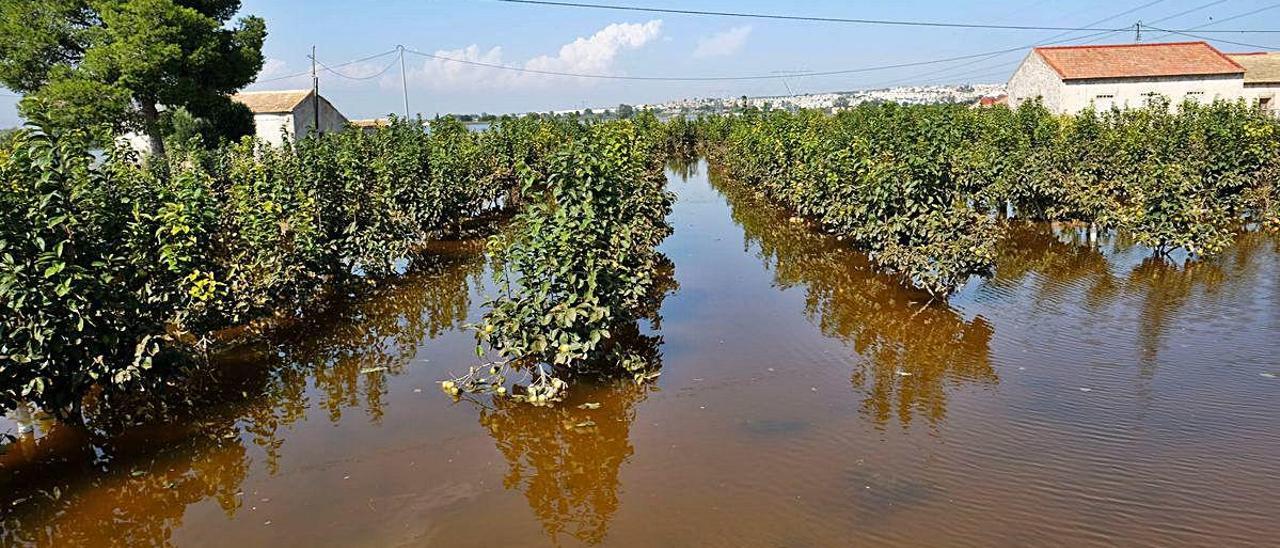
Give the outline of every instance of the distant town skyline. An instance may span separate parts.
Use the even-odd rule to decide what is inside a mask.
[[[357,4],[328,0],[244,0],[242,12],[266,17],[270,34],[264,51],[267,60],[255,90],[310,88],[308,72],[311,45],[317,46],[319,60],[342,76],[321,69],[321,92],[351,118],[371,118],[404,111],[397,54],[336,66],[403,46],[438,58],[406,54],[410,110],[429,116],[439,113],[517,112],[595,108],[623,103],[646,104],[696,97],[773,96],[927,84],[1004,83],[1033,43],[1078,39],[1072,43],[1123,43],[1135,40],[1131,32],[1079,38],[1098,33],[879,26],[613,11],[458,0],[423,2],[396,0]],[[1245,0],[1083,1],[1064,7],[1055,2],[995,0],[978,4],[922,0],[858,5],[826,0],[796,4],[761,1],[700,0],[696,3],[650,0],[642,2],[602,2],[667,8],[1018,25],[1125,27],[1139,21],[1168,28],[1274,29],[1280,22],[1279,4]],[[515,66],[537,71],[630,76],[690,76],[787,75],[794,72],[840,70],[964,57],[999,50],[1012,51],[942,63],[830,76],[791,76],[771,80],[682,82],[597,80],[502,70],[479,65]],[[1264,45],[1280,39],[1272,34],[1211,35],[1212,43],[1224,51],[1257,50],[1225,41]],[[0,128],[19,124],[14,97],[0,94]],[[1148,31],[1143,40],[1173,41],[1194,39]],[[475,64],[444,61],[458,58]],[[1258,9],[1255,15],[1231,19]]]

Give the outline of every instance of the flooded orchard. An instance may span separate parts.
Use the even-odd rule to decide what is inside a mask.
[[[476,363],[473,334],[462,326],[481,317],[484,297],[494,291],[480,245],[449,249],[403,280],[291,327],[273,339],[223,355],[173,403],[170,422],[141,427],[77,431],[39,418],[13,416],[2,426],[18,438],[0,458],[2,545],[570,545],[1107,545],[1269,545],[1280,537],[1280,409],[1280,246],[1274,238],[1249,233],[1215,260],[1183,266],[1153,260],[1149,251],[1109,236],[1091,244],[1085,232],[1065,226],[1028,225],[1012,230],[990,279],[973,281],[946,305],[927,305],[841,243],[791,219],[752,191],[696,165],[671,170],[669,188],[679,195],[663,252],[674,262],[674,281],[648,334],[663,374],[654,385],[574,386],[569,400],[549,409],[483,397],[454,403],[435,383]]]

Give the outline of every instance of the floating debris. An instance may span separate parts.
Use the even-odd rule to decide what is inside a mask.
[[[578,406],[579,409],[592,410],[598,409],[601,407],[601,403],[591,402],[587,402],[589,403],[584,403]]]
[[[365,368],[360,370],[360,374],[367,374],[381,372],[387,370],[387,367],[375,367],[371,368]]]

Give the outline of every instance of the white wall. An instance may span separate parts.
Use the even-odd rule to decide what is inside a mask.
[[[1032,52],[1013,75],[1008,86],[1010,108],[1017,108],[1022,103],[1039,97],[1047,108],[1056,113],[1073,114],[1088,108],[1107,110],[1114,106],[1122,108],[1138,108],[1146,105],[1152,93],[1166,97],[1174,107],[1189,99],[1207,104],[1216,99],[1234,100],[1247,96],[1242,75],[1182,76],[1175,77],[1074,80],[1064,82],[1056,71],[1036,53]]]
[[[277,113],[255,114],[254,119],[257,138],[273,146],[281,146],[284,142],[286,133],[292,140],[311,132],[315,124],[314,109],[315,100],[309,98],[304,101],[291,113]],[[320,104],[320,129],[324,133],[343,131],[347,126],[348,120],[326,100],[321,97]]]
[[[1216,99],[1236,100],[1244,96],[1244,83],[1242,75],[1214,75],[1210,76],[1190,76],[1132,79],[1080,80],[1066,82],[1059,112],[1072,113],[1092,107],[1101,110],[1107,110],[1113,107],[1126,108],[1140,108],[1146,105],[1150,98],[1149,94],[1155,94],[1168,99],[1173,108],[1187,100],[1208,104]]]
[[[344,131],[349,121],[330,103],[322,97],[319,102],[320,106],[320,132],[325,133]],[[304,135],[310,132],[315,124],[315,101],[312,97],[304,101],[294,110],[293,115],[294,122],[293,129],[295,135]]]
[[[286,134],[292,136],[296,134],[294,115],[290,114],[282,114],[270,113],[268,114],[254,114],[254,120],[256,137],[264,142],[277,147],[282,145]]]
[[[1271,114],[1280,117],[1280,83],[1276,84],[1253,84],[1245,85],[1244,89],[1245,97],[1249,100],[1250,104],[1258,105],[1259,99],[1270,98],[1269,110]]]
[[[1065,112],[1062,102],[1065,86],[1057,72],[1051,67],[1036,53],[1032,52],[1024,60],[1010,80],[1007,89],[1010,107],[1015,109],[1025,102],[1040,98],[1046,108],[1054,112]]]

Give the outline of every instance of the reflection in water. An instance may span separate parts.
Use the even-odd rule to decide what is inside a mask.
[[[509,465],[503,486],[522,492],[551,540],[558,544],[563,534],[590,545],[604,541],[612,517],[618,508],[619,473],[621,466],[634,452],[630,439],[630,429],[635,417],[635,409],[649,391],[656,389],[652,384],[638,384],[628,379],[578,379],[565,400],[552,407],[535,406],[500,397],[487,397],[488,404],[480,404],[480,423],[493,438]],[[646,362],[648,371],[660,371],[662,366],[661,336],[645,333],[636,322],[615,330],[614,341],[626,348],[618,354],[638,356]],[[673,263],[663,256],[652,292],[642,305],[640,315],[654,331],[661,328],[661,302],[678,288]]]
[[[985,284],[998,293],[1020,287],[1031,287],[1034,310],[1059,310],[1077,291],[1086,296],[1080,305],[1086,313],[1099,314],[1122,301],[1136,309],[1142,371],[1144,375],[1153,375],[1159,351],[1170,331],[1170,323],[1183,315],[1197,316],[1199,312],[1186,310],[1197,294],[1213,296],[1223,291],[1242,292],[1256,289],[1244,283],[1230,283],[1255,279],[1262,262],[1256,255],[1266,252],[1275,239],[1263,233],[1247,233],[1237,238],[1235,243],[1212,261],[1191,261],[1182,264],[1156,257],[1122,237],[1102,235],[1093,243],[1087,242],[1084,229],[1036,224],[1021,224],[1010,227],[1008,238],[1002,242],[995,276]]]
[[[319,404],[334,422],[341,420],[344,409],[362,407],[372,422],[378,422],[384,414],[383,397],[388,376],[400,375],[416,354],[418,346],[424,341],[438,337],[442,332],[458,328],[465,322],[470,305],[469,283],[478,283],[486,265],[481,255],[463,254],[452,257],[437,257],[436,261],[423,267],[423,272],[402,283],[375,290],[352,309],[339,311],[341,318],[328,315],[311,318],[282,341],[282,349],[288,352],[289,368],[297,371],[301,390],[309,374],[323,397]]]
[[[243,506],[240,488],[251,465],[246,439],[263,451],[267,472],[276,475],[287,428],[304,417],[309,407],[320,405],[335,424],[347,408],[362,408],[372,421],[381,420],[388,377],[401,373],[424,341],[462,324],[470,305],[469,284],[478,283],[486,263],[476,254],[437,257],[399,283],[372,288],[356,300],[305,320],[278,336],[274,344],[262,343],[228,352],[193,373],[181,387],[163,395],[143,394],[100,403],[91,415],[92,431],[45,423],[47,431],[38,438],[29,433],[0,453],[0,545],[165,545],[190,504],[213,497],[230,518]],[[163,423],[138,417],[164,417]]]
[[[211,544],[540,545],[547,543],[841,545],[1035,544],[1110,545],[1272,545],[1277,533],[1276,341],[1280,341],[1280,238],[1248,233],[1218,259],[1185,265],[1152,260],[1148,251],[1107,234],[1095,242],[1075,227],[1011,224],[993,278],[972,283],[947,306],[927,305],[835,240],[789,219],[748,189],[713,178],[737,226],[704,180],[705,165],[684,164],[676,175],[692,175],[673,220],[678,229],[669,248],[687,284],[682,296],[665,304],[667,346],[661,346],[657,300],[627,339],[673,371],[655,388],[596,381],[575,385],[566,403],[548,409],[487,400],[479,408],[449,407],[443,394],[415,391],[471,357],[474,339],[460,325],[478,306],[486,265],[478,253],[453,253],[400,283],[371,289],[324,315],[307,318],[268,341],[223,353],[176,392],[99,402],[91,430],[65,428],[37,416],[18,421],[37,430],[0,449],[0,545],[161,545],[193,539]],[[831,355],[852,357],[853,369],[828,367]],[[743,234],[746,256],[723,244]],[[121,411],[139,409],[166,422],[147,421]],[[839,413],[852,400],[861,412]],[[495,508],[510,519],[493,524]],[[773,364],[784,374],[759,374]]]
[[[825,334],[848,342],[860,358],[850,379],[855,389],[863,392],[862,411],[882,426],[895,415],[904,427],[918,414],[934,425],[946,417],[946,384],[961,381],[995,384],[998,380],[990,362],[988,346],[994,330],[981,316],[969,322],[949,307],[925,304],[926,297],[911,294],[892,278],[878,274],[864,256],[803,224],[790,222],[772,204],[743,185],[727,179],[712,170],[712,183],[728,200],[734,221],[744,229],[744,247],[755,247],[781,287],[805,287],[807,313]]]
[[[522,492],[550,538],[557,543],[564,534],[584,543],[597,544],[605,539],[610,521],[618,508],[619,474],[622,465],[634,452],[630,439],[630,429],[635,417],[635,408],[651,387],[625,383],[612,383],[593,388],[575,386],[566,400],[555,407],[537,407],[497,397],[480,411],[480,423],[493,438],[509,465],[503,486]]]
[[[181,524],[187,505],[211,498],[230,516],[242,505],[236,491],[248,471],[248,461],[233,424],[199,426],[175,440],[166,436],[134,435],[116,442],[92,444],[81,431],[55,426],[39,440],[25,440],[5,456],[5,469],[12,461],[27,460],[21,468],[4,472],[5,507],[0,513],[0,545],[154,546],[166,544],[174,528]]]

